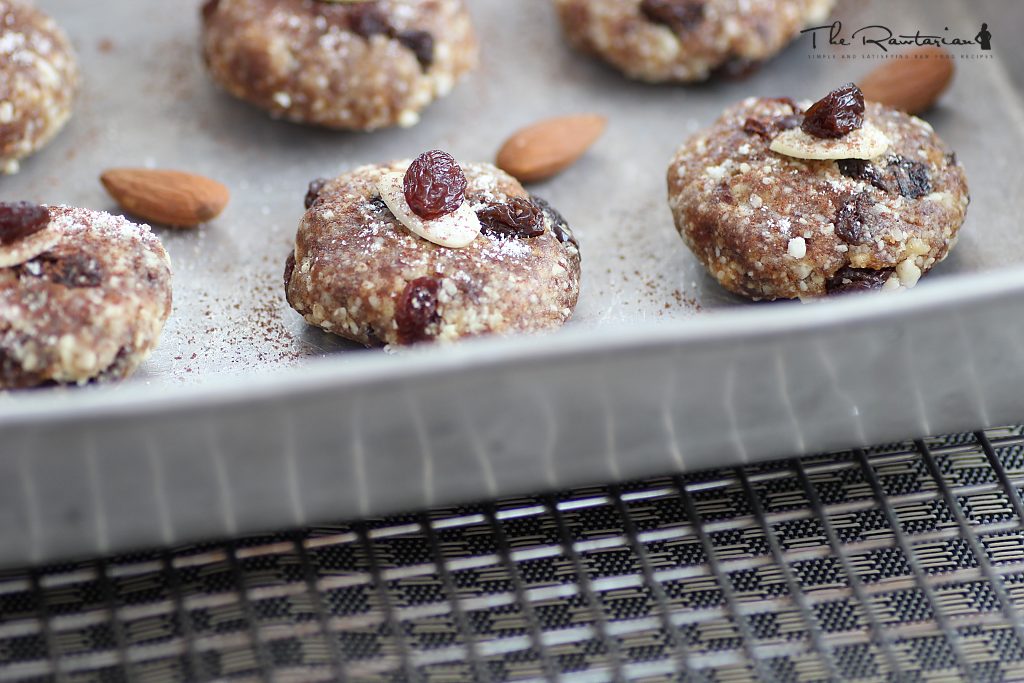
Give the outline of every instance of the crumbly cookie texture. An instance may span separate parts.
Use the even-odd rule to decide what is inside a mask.
[[[554,0],[569,41],[580,50],[596,55],[632,78],[650,82],[691,82],[705,80],[719,70],[731,74],[740,73],[776,54],[806,27],[825,21],[836,0],[662,0],[652,5],[674,5],[662,13],[675,18],[671,25],[651,18],[658,13],[646,13],[641,0]]]
[[[364,166],[326,183],[299,226],[294,253],[289,256],[284,278],[288,301],[310,324],[370,347],[411,343],[401,332],[399,320],[417,312],[403,309],[411,303],[420,306],[410,294],[424,282],[436,289],[436,314],[428,320],[418,341],[451,341],[470,336],[540,331],[558,327],[571,317],[579,294],[581,253],[563,218],[544,204],[543,234],[527,239],[483,233],[467,246],[459,249],[442,247],[418,237],[398,221],[378,196],[377,181],[387,173],[406,172],[409,160],[382,166]],[[517,180],[489,164],[462,164],[468,183],[465,200],[475,211],[519,197],[530,197]]]
[[[211,76],[230,94],[269,111],[274,116],[296,122],[343,129],[368,130],[396,126],[410,127],[419,121],[421,111],[433,101],[449,93],[457,81],[477,65],[478,47],[470,17],[462,0],[373,0],[369,2],[326,2],[322,0],[208,0],[203,8],[203,51]]]
[[[19,161],[44,147],[62,128],[71,116],[73,100],[78,87],[79,76],[78,65],[68,38],[52,19],[24,0],[0,0],[0,174],[13,174],[19,170]]]
[[[750,99],[728,109],[714,125],[690,139],[678,151],[668,170],[669,201],[678,231],[695,255],[726,289],[754,299],[812,298],[853,289],[910,288],[954,247],[970,201],[964,169],[926,121],[868,102],[864,121],[883,131],[891,146],[875,160],[803,160],[770,151],[771,140],[783,129],[791,130],[800,123],[802,106],[785,99]]]
[[[121,217],[79,208],[50,207],[50,227],[62,233],[61,240],[50,250],[18,265],[0,269],[0,389],[24,388],[49,383],[86,383],[91,380],[112,381],[128,377],[156,346],[172,302],[170,260],[162,245],[146,226],[138,226]]]

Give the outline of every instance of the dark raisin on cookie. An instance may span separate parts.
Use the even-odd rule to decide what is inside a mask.
[[[415,55],[421,66],[424,70],[428,70],[432,65],[434,61],[435,43],[433,36],[428,32],[424,31],[405,31],[396,33],[394,37],[404,46],[412,51]]]
[[[863,126],[865,108],[863,92],[852,82],[832,91],[811,106],[805,113],[801,129],[807,134],[820,138],[840,138]]]
[[[382,348],[386,346],[385,342],[379,335],[373,326],[367,326],[366,335],[368,341],[367,346],[369,348]]]
[[[319,178],[310,182],[305,198],[304,203],[306,210],[312,208],[319,199],[321,192],[328,182],[327,179]]]
[[[766,100],[786,105],[791,109],[791,113],[767,118],[757,118],[751,117],[746,119],[743,125],[743,129],[746,133],[759,136],[767,140],[779,132],[799,126],[803,122],[802,110],[792,98],[786,97],[779,97]]]
[[[516,197],[502,203],[491,203],[477,211],[477,216],[482,226],[481,231],[485,235],[524,239],[538,237],[544,233],[544,216],[542,211],[538,206],[528,199]]]
[[[837,160],[837,167],[844,176],[869,183],[879,189],[889,193],[898,193],[904,197],[914,199],[919,198],[931,192],[931,182],[927,167],[923,163],[910,160],[898,155],[894,155],[888,158],[885,172],[866,160],[854,159]]]
[[[640,9],[645,18],[654,23],[661,24],[669,27],[677,34],[687,33],[699,25],[704,20],[704,2],[700,0],[642,0]]]
[[[749,117],[745,121],[742,127],[745,133],[759,136],[766,139],[771,137],[773,132],[773,128],[770,122],[764,119]]]
[[[34,387],[55,385],[54,381],[46,381],[39,372],[28,372],[24,369],[19,360],[0,347],[0,384],[10,389],[22,389]]]
[[[428,339],[427,327],[440,319],[437,312],[438,295],[441,283],[433,277],[422,277],[411,281],[406,285],[397,302],[395,314],[399,343],[410,344]]]
[[[870,220],[868,211],[875,204],[867,193],[862,192],[850,195],[844,199],[837,210],[834,222],[836,233],[846,242],[850,244],[865,244],[872,241]]]
[[[58,255],[50,251],[38,257],[18,266],[19,272],[51,282],[69,288],[92,288],[101,286],[104,277],[104,272],[100,263],[94,258],[76,253]]]
[[[390,210],[382,198],[378,196],[371,200],[367,205],[369,210],[377,214],[382,214],[390,212]]]
[[[290,287],[290,283],[293,275],[295,264],[295,258],[294,251],[292,251],[287,255],[284,272],[283,279],[286,292]]]
[[[867,182],[877,188],[887,192],[893,192],[893,186],[878,167],[866,160],[858,159],[845,159],[837,161],[837,165],[841,174],[850,178]]]
[[[412,51],[424,70],[428,70],[434,61],[435,43],[434,38],[429,32],[416,30],[398,31],[390,23],[387,17],[377,4],[376,0],[359,3],[349,6],[349,24],[352,31],[363,38],[368,39],[378,35],[382,35],[397,41],[404,46]]]
[[[914,199],[927,195],[931,192],[931,182],[927,167],[923,163],[908,159],[896,154],[888,160],[888,170],[893,175],[900,194],[904,197]]]
[[[829,295],[860,291],[880,290],[895,271],[891,268],[887,268],[878,270],[855,268],[847,266],[842,268],[826,281],[826,290]]]
[[[536,195],[531,195],[531,200],[544,214],[547,218],[553,234],[560,243],[565,244],[570,244],[579,249],[579,244],[567,221],[562,214],[555,209],[544,199]]]
[[[799,126],[803,120],[801,114],[790,114],[769,119],[751,118],[747,118],[743,125],[743,129],[746,133],[758,136],[766,140],[773,138],[776,133]]]
[[[13,203],[0,203],[0,245],[10,245],[43,230],[50,224],[49,208],[28,202],[15,202]]]
[[[464,173],[459,165],[451,155],[441,150],[432,150],[422,154],[413,161],[406,173],[403,187],[406,200],[414,213],[425,220],[432,220],[457,211],[464,202],[468,182]]]

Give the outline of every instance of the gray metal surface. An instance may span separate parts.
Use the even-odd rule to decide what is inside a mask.
[[[664,201],[663,177],[668,158],[685,136],[711,121],[725,105],[749,94],[814,96],[877,65],[872,59],[812,59],[804,39],[747,81],[685,88],[636,85],[565,48],[548,2],[474,0],[471,5],[486,43],[483,68],[412,130],[362,135],[332,133],[276,122],[218,93],[204,76],[196,50],[197,11],[166,2],[92,3],[55,0],[44,4],[68,28],[84,60],[85,88],[78,115],[67,132],[15,177],[0,179],[0,196],[112,208],[95,178],[106,166],[148,164],[205,172],[231,185],[235,199],[223,217],[198,232],[159,231],[176,264],[176,308],[159,351],[135,380],[117,388],[34,392],[0,397],[0,563],[31,561],[392,511],[461,500],[691,469],[1014,421],[1024,412],[1024,274],[1019,233],[1024,126],[1019,99],[1002,66],[1002,51],[1017,47],[995,28],[991,3],[978,8],[954,1],[846,4],[839,11],[849,26],[876,23],[972,35],[982,13],[994,24],[992,60],[961,60],[955,86],[930,119],[967,165],[974,200],[959,248],[917,291],[894,297],[868,297],[815,305],[740,306],[704,277],[675,234]],[[282,301],[280,273],[309,178],[442,145],[462,158],[489,158],[510,130],[542,116],[589,109],[610,115],[609,133],[581,164],[536,190],[565,212],[584,242],[585,282],[577,318],[564,332],[546,337],[486,341],[395,357],[353,350],[304,326]]]
[[[1024,678],[1024,501],[1024,435],[1016,426],[794,460],[447,508],[396,517],[76,563],[0,572],[0,681],[278,681],[710,681],[802,683],[822,681],[1012,681]]]
[[[577,167],[536,189],[567,216],[581,237],[586,262],[583,293],[573,326],[601,329],[687,318],[695,313],[738,303],[709,280],[676,235],[665,201],[664,173],[675,149],[688,136],[717,118],[723,107],[749,95],[812,98],[879,65],[873,49],[833,51],[833,57],[858,56],[854,59],[814,59],[807,36],[747,80],[691,87],[655,87],[631,82],[566,47],[549,1],[474,0],[470,3],[484,44],[482,67],[449,97],[430,108],[417,128],[365,134],[338,133],[277,122],[219,92],[205,75],[198,52],[198,3],[136,2],[83,3],[72,0],[42,2],[68,29],[83,60],[84,84],[77,115],[66,132],[17,176],[0,179],[0,196],[117,210],[98,183],[99,172],[110,166],[170,166],[207,174],[230,185],[234,200],[225,214],[198,232],[158,229],[175,262],[175,310],[159,350],[137,379],[158,385],[201,382],[217,375],[250,376],[298,364],[304,357],[330,355],[333,361],[356,363],[365,353],[306,326],[284,303],[280,278],[309,180],[367,163],[411,156],[433,145],[449,149],[460,159],[491,160],[502,140],[515,129],[545,116],[582,111],[608,114],[608,134]],[[1024,169],[1010,151],[1024,147],[1020,102],[1003,73],[1002,55],[1015,49],[1008,31],[990,60],[960,59],[954,88],[929,118],[969,170],[973,202],[960,246],[932,277],[992,270],[1024,261],[1017,220],[1022,198],[1006,189],[1024,185]],[[837,14],[849,29],[875,22],[905,31],[950,28],[958,35],[974,34],[981,11],[952,0],[918,0],[898,3],[845,3]],[[979,50],[963,48],[961,54],[976,56]]]

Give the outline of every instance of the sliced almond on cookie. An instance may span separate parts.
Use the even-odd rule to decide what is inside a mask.
[[[62,232],[52,223],[48,207],[23,202],[15,203],[0,203],[0,268],[10,267],[24,263],[38,256],[52,248],[61,240]]]
[[[815,160],[858,159],[872,159],[882,155],[889,147],[891,142],[885,133],[871,123],[865,122],[862,127],[852,131],[840,138],[822,138],[811,136],[799,128],[793,128],[782,132],[774,138],[770,146],[771,151],[794,158]]]
[[[461,248],[467,246],[474,241],[481,231],[481,224],[475,212],[466,201],[455,211],[427,221],[414,213],[405,196],[404,187],[405,173],[396,172],[384,174],[376,184],[381,198],[399,221],[412,232],[420,237],[438,245],[451,248]]]

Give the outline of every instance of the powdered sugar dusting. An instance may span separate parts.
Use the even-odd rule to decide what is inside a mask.
[[[55,227],[64,234],[66,240],[73,240],[85,233],[94,238],[112,243],[131,242],[141,242],[150,246],[159,245],[159,239],[153,234],[150,225],[133,223],[122,216],[77,207],[59,206],[50,206],[51,226]]]

